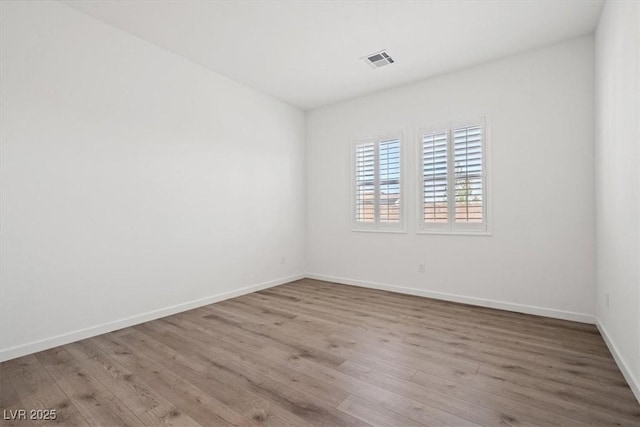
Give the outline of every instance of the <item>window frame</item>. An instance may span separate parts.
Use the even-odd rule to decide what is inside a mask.
[[[487,115],[472,119],[446,122],[418,128],[416,135],[416,146],[417,182],[417,234],[473,235],[478,236],[492,236],[491,193],[491,171],[490,128]],[[483,186],[483,203],[482,208],[483,222],[479,224],[455,223],[455,192],[451,198],[450,189],[455,189],[455,130],[471,126],[481,126]],[[448,219],[447,223],[427,223],[424,219],[424,207],[423,144],[423,136],[432,133],[447,133],[447,187]]]
[[[358,232],[393,233],[406,233],[406,222],[405,201],[406,193],[404,176],[406,166],[404,136],[402,131],[377,134],[376,136],[357,139],[353,141],[350,148],[351,152],[350,160],[351,180],[351,202],[350,217],[351,231]],[[400,211],[398,224],[388,224],[380,223],[379,218],[380,200],[379,196],[380,180],[379,161],[380,163],[380,143],[394,140],[399,140],[399,158],[400,162],[399,185],[399,207]],[[374,166],[375,173],[374,212],[374,223],[368,223],[358,222],[356,214],[357,205],[356,176],[357,172],[356,167],[356,150],[359,145],[373,142],[375,147]]]

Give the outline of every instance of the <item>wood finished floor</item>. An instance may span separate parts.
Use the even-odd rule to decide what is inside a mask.
[[[0,364],[0,406],[3,410],[56,408],[60,425],[170,425],[179,426],[274,425],[386,426],[607,425],[640,426],[640,407],[594,326],[305,279],[13,360]],[[0,421],[2,425],[35,425],[31,421]]]

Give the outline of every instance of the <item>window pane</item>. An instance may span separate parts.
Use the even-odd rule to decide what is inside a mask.
[[[355,193],[356,197],[355,210],[355,217],[357,222],[364,223],[375,223],[375,143],[364,143],[356,146],[355,157]]]
[[[379,205],[380,223],[392,223],[396,224],[400,223],[400,199],[401,195],[400,182],[400,140],[389,140],[380,142],[379,151]]]
[[[483,223],[483,202],[484,198],[483,189],[483,163],[482,140],[482,130],[480,126],[471,126],[454,130],[455,196],[455,222]]]
[[[443,131],[422,135],[422,165],[423,187],[422,191],[423,197],[423,221],[426,223],[447,223],[448,219],[447,178],[447,131]]]

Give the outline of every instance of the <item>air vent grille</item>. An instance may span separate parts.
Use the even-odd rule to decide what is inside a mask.
[[[383,51],[378,52],[368,55],[362,59],[367,63],[373,68],[379,68],[391,64],[395,62],[387,52],[383,50]]]

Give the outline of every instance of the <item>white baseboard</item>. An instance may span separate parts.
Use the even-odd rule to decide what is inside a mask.
[[[308,273],[304,276],[308,278],[368,288],[383,290],[424,297],[485,307],[554,318],[558,319],[574,321],[591,324],[595,324],[595,319],[592,315],[528,305],[507,302],[445,293],[379,283],[344,278],[312,273]]]
[[[614,343],[611,339],[606,329],[598,318],[596,318],[596,325],[599,331],[624,377],[639,403],[640,403],[640,383],[632,374],[627,364]]]
[[[62,334],[52,337],[0,350],[0,362],[52,348],[135,325],[214,303],[290,282],[304,278],[304,274],[298,274],[231,291],[183,303],[106,323]]]

